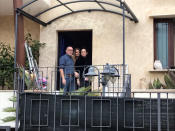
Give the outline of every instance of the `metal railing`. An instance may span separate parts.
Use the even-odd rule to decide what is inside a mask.
[[[15,75],[15,89],[13,90],[18,90],[19,92],[23,92],[29,90],[32,92],[42,91],[45,92],[60,92],[60,94],[63,92],[62,87],[63,87],[61,78],[60,73],[59,71],[60,67],[41,67],[37,69],[38,71],[36,74],[36,70],[30,69],[30,70],[20,67],[19,66],[16,70]],[[130,82],[131,84],[131,75],[128,74],[122,75],[124,67],[121,65],[112,65],[118,70],[119,74],[119,78],[118,76],[115,81],[112,81],[108,80],[105,86],[106,87],[102,87],[102,79],[103,75],[95,77],[92,81],[86,81],[85,78],[84,74],[88,72],[88,70],[87,66],[84,66],[74,67],[75,71],[79,73],[79,78],[74,77],[74,75],[71,76],[73,80],[73,82],[68,82],[70,83],[69,87],[71,88],[75,87],[76,88],[72,91],[75,93],[76,92],[83,92],[82,87],[89,87],[89,90],[91,90],[91,92],[104,92],[107,97],[108,96],[116,96],[115,92],[120,92],[122,93],[128,91],[130,92],[131,87]],[[103,71],[104,67],[103,65],[97,65],[98,70],[101,72]],[[129,72],[127,70],[127,65],[125,68],[125,72]],[[125,81],[123,84],[123,79],[125,76]],[[82,70],[78,70],[76,69],[81,69]],[[109,93],[105,93],[105,92],[107,92]],[[82,71],[83,68],[83,73]],[[79,80],[79,85],[78,83]]]
[[[30,126],[32,131],[36,128],[40,130],[46,130],[50,125],[55,131],[57,124],[55,120],[50,123],[49,116],[51,111],[50,107],[54,105],[53,109],[57,108],[56,101],[58,96],[63,98],[61,100],[61,104],[58,108],[60,108],[62,113],[59,120],[61,128],[65,128],[69,125],[69,131],[71,126],[75,127],[79,126],[82,122],[79,118],[79,112],[77,122],[79,123],[74,124],[70,123],[72,122],[71,118],[72,106],[78,106],[78,113],[80,110],[79,106],[83,103],[80,103],[81,100],[77,97],[83,98],[97,97],[97,103],[99,98],[108,98],[125,97],[127,90],[130,90],[131,86],[131,76],[127,74],[123,75],[123,69],[125,69],[127,73],[127,66],[123,67],[122,65],[113,65],[118,72],[121,77],[117,77],[116,81],[110,82],[112,81],[108,81],[105,87],[102,86],[102,79],[97,79],[101,76],[95,78],[93,81],[88,81],[88,87],[84,83],[82,86],[81,82],[85,83],[84,75],[81,71],[76,69],[84,68],[82,72],[87,73],[88,69],[87,66],[81,67],[74,67],[75,71],[79,73],[80,75],[78,79],[80,79],[80,85],[79,89],[76,89],[68,93],[68,95],[63,95],[64,91],[60,88],[62,88],[61,78],[59,72],[60,67],[41,67],[37,69],[38,72],[34,72],[37,70],[32,69],[28,70],[19,66],[15,71],[15,89],[17,92],[16,129],[17,130],[27,130]],[[64,111],[68,106],[69,110],[69,120],[65,122],[66,117]],[[77,86],[77,80],[73,75],[73,85],[70,85],[70,89],[73,86]],[[102,65],[97,65],[98,71],[104,71],[104,66]],[[31,100],[28,96],[28,94],[35,95]],[[56,110],[54,110],[53,118],[56,119]],[[98,125],[94,125],[94,123],[91,123],[93,127],[101,127]],[[54,99],[52,100],[48,99],[51,95]],[[125,83],[123,83],[123,77],[125,77]],[[46,120],[42,118],[44,113]],[[42,84],[44,79],[44,85]],[[46,96],[43,100],[43,98],[46,94]],[[38,116],[35,119],[34,116]],[[87,103],[89,102],[84,102]]]
[[[117,131],[126,131],[130,130],[135,131],[175,131],[175,92],[157,92],[159,91],[151,92],[131,92],[131,76],[128,74],[122,75],[123,69],[122,65],[115,65],[116,69],[118,69],[120,76],[116,80],[114,84],[109,80],[103,91],[102,83],[98,84],[98,78],[96,78],[90,82],[90,86],[85,88],[83,86],[78,90],[73,91],[68,93],[68,95],[63,95],[60,85],[59,67],[52,68],[48,67],[44,68],[44,67],[39,68],[39,75],[41,79],[45,78],[47,82],[47,88],[42,89],[43,85],[41,80],[41,86],[39,90],[37,85],[32,72],[23,68],[18,68],[15,73],[16,74],[15,85],[15,89],[17,97],[16,124],[16,130],[23,131],[27,130],[32,131],[64,131],[73,131],[78,130],[91,131],[95,130],[104,131],[112,130]],[[97,66],[101,72],[105,66]],[[27,83],[26,78],[33,80]],[[123,77],[125,77],[125,81],[123,85]],[[26,73],[31,75],[26,76]],[[74,81],[75,86],[77,81]],[[127,68],[125,68],[126,72],[127,74]],[[82,88],[85,90],[80,90]]]
[[[82,96],[71,93],[69,95],[65,96],[60,95],[59,92],[50,93],[46,92],[39,92],[35,93],[20,93],[20,117],[19,122],[20,124],[19,129],[20,131],[31,130],[40,130],[65,131],[63,130],[71,131],[80,130],[89,131],[89,130],[93,131],[99,130],[106,131],[110,130],[119,131],[137,130],[142,131],[175,131],[175,124],[174,126],[175,119],[175,93],[166,93],[136,92],[132,92],[131,97],[109,97],[101,95],[96,96],[85,94]],[[119,92],[115,92],[117,96],[121,95]]]

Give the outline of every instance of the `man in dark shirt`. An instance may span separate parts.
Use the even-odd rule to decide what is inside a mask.
[[[58,71],[60,71],[61,79],[64,91],[64,95],[68,92],[70,92],[74,90],[75,90],[75,84],[74,80],[75,76],[77,79],[79,76],[79,74],[78,73],[74,71],[74,62],[72,58],[73,50],[74,49],[70,46],[69,45],[66,49],[66,54],[62,56],[61,57],[59,61],[60,70]]]

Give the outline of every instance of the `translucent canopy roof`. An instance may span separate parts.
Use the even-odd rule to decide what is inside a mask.
[[[127,2],[122,2],[122,0],[27,0],[24,2],[22,7],[17,9],[17,12],[25,16],[42,25],[45,26],[49,24],[50,24],[56,20],[65,16],[70,15],[75,13],[84,12],[89,12],[98,11],[107,12],[119,15],[124,16],[132,21],[136,22],[137,24],[138,20],[134,14],[126,3]]]

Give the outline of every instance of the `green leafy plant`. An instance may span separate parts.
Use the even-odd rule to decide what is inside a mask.
[[[100,93],[97,93],[100,91],[98,90],[91,91],[91,86],[87,86],[89,87],[82,87],[77,90],[76,90],[72,92],[71,91],[71,95],[82,96],[86,95],[89,96],[100,96]],[[63,91],[64,93],[63,89],[60,89],[60,95],[63,95]]]
[[[168,73],[164,75],[164,80],[165,84],[162,84],[159,79],[153,81],[153,85],[150,81],[149,85],[149,89],[160,89],[162,87],[164,89],[175,89],[175,72],[169,71]]]
[[[2,119],[3,122],[8,122],[16,120],[16,116],[8,116]],[[14,112],[15,113],[16,112],[16,108],[12,107],[6,107],[8,108],[4,108],[3,111],[6,112]],[[10,98],[9,97],[9,101],[16,102],[16,97],[14,96]]]
[[[160,82],[159,78],[158,78],[154,80],[152,84],[150,81],[149,85],[149,89],[162,89],[160,88],[165,86]]]
[[[16,117],[14,116],[7,116],[9,117],[5,117],[5,118],[1,120],[4,122],[8,122],[16,120]]]
[[[89,93],[87,92],[91,90],[91,89],[90,85],[89,87],[82,87],[77,90],[76,90],[70,94],[74,95],[86,95],[84,94]],[[74,92],[75,92],[75,93],[74,94]]]
[[[149,85],[149,89],[154,89],[154,88],[151,82],[150,81],[148,87]]]
[[[154,80],[153,83],[153,87],[156,89],[160,89],[162,86],[162,84],[158,78],[156,79],[158,80]]]
[[[10,98],[9,97],[9,101],[16,102],[16,98],[18,97],[14,96]]]
[[[3,90],[6,86],[8,89],[12,89],[13,87],[13,82],[14,66],[14,50],[8,45],[4,43],[0,42],[0,85]]]
[[[12,48],[8,45],[6,43],[0,42],[0,87],[2,90],[6,88],[9,89],[13,89],[14,71],[14,49]],[[34,59],[35,58],[38,64],[39,60],[39,58],[40,54],[39,51],[40,47],[44,47],[45,45],[45,43],[41,43],[41,42],[37,40],[33,40],[31,35],[29,32],[25,37],[25,41],[30,45]],[[25,68],[28,69],[29,65],[28,60],[26,55],[25,64]],[[28,77],[28,74],[26,74],[26,77]]]
[[[100,91],[94,90],[94,92],[90,92],[86,95],[91,96],[100,96],[101,93],[96,93]]]
[[[168,74],[167,73],[164,77],[164,79],[167,89],[175,89],[175,80],[173,81],[172,77],[171,79],[172,76]]]
[[[6,112],[16,112],[16,108],[10,107],[5,108],[3,111]]]
[[[25,71],[23,67],[19,67],[19,73],[20,77],[23,77],[24,74],[24,78],[25,84],[27,87],[27,89],[33,89],[34,87],[34,78],[32,77],[32,73],[31,75],[26,69]]]

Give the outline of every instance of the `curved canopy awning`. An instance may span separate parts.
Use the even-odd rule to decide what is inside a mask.
[[[119,15],[124,16],[132,21],[136,22],[137,24],[138,20],[137,18],[134,14],[129,7],[126,2],[122,2],[122,0],[29,0],[26,2],[24,2],[24,4],[21,8],[17,8],[17,13],[19,13],[40,24],[44,26],[46,26],[49,24],[50,24],[56,20],[65,16],[70,15],[76,13],[83,12],[87,12],[98,11],[107,12]]]

